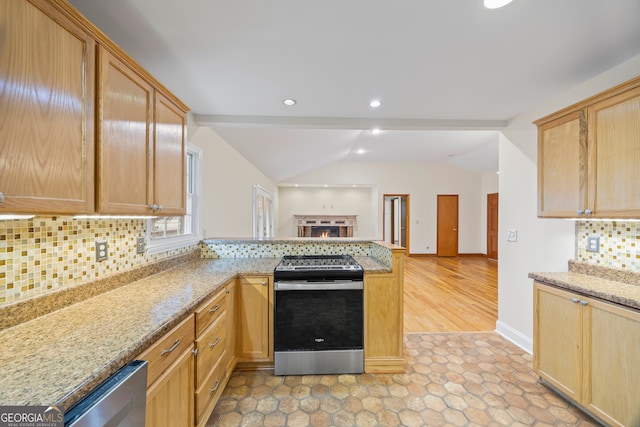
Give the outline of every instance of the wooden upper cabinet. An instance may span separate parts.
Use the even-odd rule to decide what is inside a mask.
[[[640,218],[640,87],[631,90],[601,101],[589,107],[589,144],[590,158],[595,160],[589,165],[593,169],[590,175],[589,192],[595,214],[600,217]]]
[[[149,213],[153,198],[151,159],[152,152],[153,88],[149,83],[128,67],[129,66],[102,47],[98,47],[98,58],[99,68],[97,129],[98,135],[97,169],[98,173],[97,186],[98,196],[97,211],[101,213],[118,214],[135,214],[144,215]]]
[[[538,127],[538,217],[629,218],[640,218],[640,118],[640,76],[570,107],[534,122]]]
[[[586,209],[587,179],[586,161],[587,151],[587,123],[585,111],[581,110],[575,112],[538,126],[538,217],[572,217],[577,215],[577,211]]]
[[[125,61],[100,45],[98,49],[99,77],[98,82],[98,126],[97,187],[98,196],[97,211],[101,213],[141,215],[184,215],[186,191],[185,162],[185,143],[186,111],[160,92]]]
[[[155,202],[158,206],[159,214],[166,215],[185,215],[186,186],[185,163],[185,143],[186,113],[160,92],[156,92],[155,103],[155,123],[154,154],[153,169]]]
[[[94,211],[94,82],[95,42],[80,26],[45,1],[33,0],[29,1],[0,1],[0,82],[0,192],[5,196],[0,205],[0,213],[38,213],[59,214],[88,213]]]

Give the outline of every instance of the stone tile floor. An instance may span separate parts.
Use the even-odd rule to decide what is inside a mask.
[[[404,335],[406,373],[393,375],[341,375],[273,376],[270,371],[236,371],[232,376],[207,425],[220,427],[235,426],[505,426],[595,426],[600,425],[541,384],[532,369],[532,356],[495,333],[426,333]]]

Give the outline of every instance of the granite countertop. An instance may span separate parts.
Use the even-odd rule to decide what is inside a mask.
[[[636,309],[640,309],[640,287],[636,284],[607,279],[597,276],[573,271],[565,272],[529,273],[528,277],[538,281],[587,296],[595,297],[600,299]]]
[[[239,258],[197,259],[141,279],[17,325],[0,331],[0,405],[62,405],[67,409],[107,378],[129,362],[187,316],[213,293],[240,274],[272,274],[279,258]],[[372,257],[355,257],[367,272],[389,272],[390,268]]]

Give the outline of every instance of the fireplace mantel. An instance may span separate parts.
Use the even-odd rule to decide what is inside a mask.
[[[298,237],[353,237],[356,220],[357,215],[294,215],[297,225]]]

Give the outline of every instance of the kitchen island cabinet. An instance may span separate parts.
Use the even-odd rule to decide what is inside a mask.
[[[640,407],[637,400],[640,395],[640,371],[635,367],[640,366],[640,311],[558,288],[536,281],[534,285],[534,369],[545,382],[608,424],[616,426],[636,425],[640,417]]]
[[[640,218],[640,170],[637,166],[640,160],[640,76],[534,122],[538,127],[538,216],[564,218],[584,217],[603,218]]]
[[[48,1],[32,0],[28,1],[3,1],[0,5],[0,27],[2,31],[2,48],[0,52],[0,141],[0,213],[55,213],[68,214],[89,213],[94,211],[94,129],[95,41],[84,28]]]

